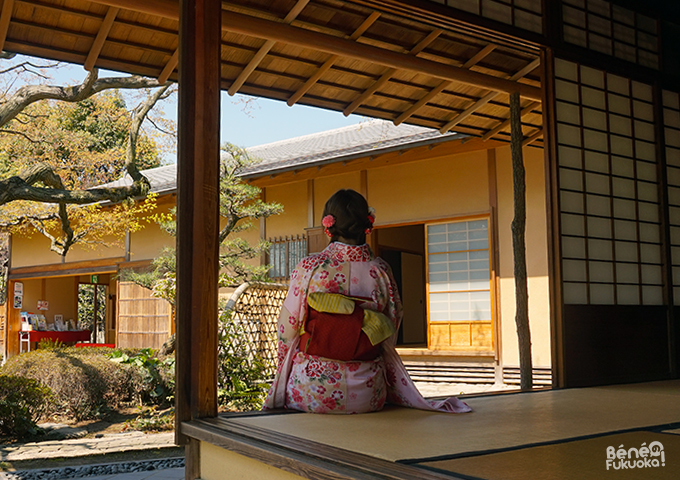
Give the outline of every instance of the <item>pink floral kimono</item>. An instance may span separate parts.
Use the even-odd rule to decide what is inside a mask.
[[[299,349],[301,328],[305,323],[308,307],[307,302],[308,294],[315,292],[339,293],[348,296],[370,299],[364,303],[364,307],[385,314],[398,330],[403,314],[398,291],[389,266],[381,259],[374,256],[368,245],[354,246],[333,242],[322,252],[303,259],[292,273],[290,286],[278,323],[278,370],[263,409],[286,408],[316,413],[362,413],[380,410],[386,401],[398,405],[420,409],[459,413],[472,411],[468,405],[454,397],[441,401],[430,401],[423,398],[413,383],[395,349],[397,332],[383,342],[382,356],[370,361],[340,361],[307,354]]]

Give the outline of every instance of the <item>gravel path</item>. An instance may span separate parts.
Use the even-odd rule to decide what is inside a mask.
[[[0,473],[0,479],[7,480],[55,480],[79,478],[127,473],[159,470],[184,467],[184,458],[171,458],[173,459],[152,460],[128,462],[122,462],[110,464],[88,465],[73,467],[28,470]]]

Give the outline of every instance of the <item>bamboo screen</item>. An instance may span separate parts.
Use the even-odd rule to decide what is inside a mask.
[[[665,151],[667,170],[668,194],[670,225],[670,234],[673,293],[675,305],[680,305],[680,101],[678,92],[663,91],[663,108]]]
[[[277,322],[287,291],[288,287],[282,284],[266,283],[243,284],[234,292],[226,306],[226,321],[220,322],[220,349],[226,349],[227,352],[244,356],[249,362],[258,361],[263,362],[265,369],[265,376],[272,378],[276,372],[278,357],[277,332]]]
[[[662,237],[654,119],[653,90],[649,85],[556,58],[555,80],[562,254],[563,300],[565,304],[663,305]]]
[[[563,18],[563,32],[564,40],[570,43],[648,67],[659,69],[659,29],[655,19],[612,4],[605,0],[563,0],[562,14]]]
[[[118,308],[117,337],[116,345],[120,348],[147,348],[160,349],[172,334],[172,312],[171,305],[165,300],[151,296],[150,290],[130,282],[119,282],[118,287]]]
[[[542,33],[542,4],[541,0],[432,0],[432,1],[472,13],[480,16],[527,30],[538,33]]]

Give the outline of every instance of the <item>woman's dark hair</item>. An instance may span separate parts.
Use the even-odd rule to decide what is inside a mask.
[[[331,236],[331,242],[338,241],[339,237],[356,240],[360,245],[366,242],[366,230],[372,228],[372,223],[369,219],[369,210],[367,202],[363,196],[354,190],[348,189],[344,189],[338,191],[329,198],[325,205],[322,218],[332,214],[335,219],[335,223],[327,229]]]

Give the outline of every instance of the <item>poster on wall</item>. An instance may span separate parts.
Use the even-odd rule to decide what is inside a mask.
[[[38,310],[47,310],[49,309],[49,305],[48,301],[44,300],[38,300],[37,307]]]
[[[13,307],[16,309],[21,309],[23,306],[23,296],[19,295],[14,295],[14,303]]]
[[[15,282],[14,287],[14,294],[17,295],[22,296],[23,294],[23,283],[21,282]]]
[[[0,233],[0,306],[5,304],[8,299],[8,285],[9,259],[9,235],[6,233]]]

